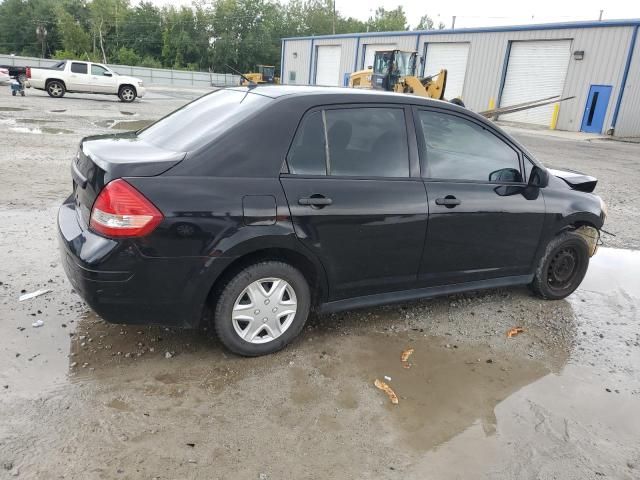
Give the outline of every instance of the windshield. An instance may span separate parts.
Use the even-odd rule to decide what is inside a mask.
[[[412,52],[396,52],[396,66],[397,72],[401,77],[414,75],[414,67],[415,57]]]
[[[139,137],[152,144],[171,151],[184,152],[195,150],[210,142],[221,134],[244,120],[270,102],[270,98],[240,90],[232,90],[222,89],[206,95],[177,110],[137,133]]]
[[[374,60],[374,73],[379,74],[386,74],[388,71],[389,63],[392,53],[393,52],[376,52]]]

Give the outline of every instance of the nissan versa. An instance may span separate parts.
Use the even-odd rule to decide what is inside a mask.
[[[491,122],[463,108],[443,102],[404,95],[351,89],[281,86],[221,89],[198,99],[138,132],[84,138],[72,163],[73,193],[59,209],[58,223],[63,265],[74,288],[99,315],[109,322],[196,327],[212,312],[215,331],[228,350],[250,357],[280,350],[301,332],[310,311],[329,312],[486,288],[527,285],[543,299],[561,299],[572,293],[582,281],[605,219],[605,205],[593,192],[596,179],[578,173],[547,170],[525,148]]]

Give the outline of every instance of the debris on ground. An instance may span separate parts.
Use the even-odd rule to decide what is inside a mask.
[[[409,358],[415,350],[412,348],[407,348],[402,352],[401,356],[401,360],[403,367],[403,368],[407,368],[407,369],[411,367],[411,365],[408,361]]]
[[[379,380],[380,379],[376,379],[374,383],[375,386],[379,389],[385,392],[389,398],[392,404],[397,405],[399,402],[398,398],[396,394],[390,386],[384,382]]]
[[[33,323],[32,322],[32,327],[37,328],[38,328],[44,325],[44,321],[40,320],[38,320]]]
[[[390,376],[386,376],[385,374],[384,379],[387,381],[391,381],[391,377]]]
[[[168,351],[166,352],[165,353],[165,358],[168,359],[169,359],[173,357],[173,353]]]
[[[513,327],[515,328],[511,328],[507,333],[507,337],[510,338],[515,336],[519,334],[524,332],[524,329],[521,327]]]
[[[26,293],[20,296],[18,300],[20,302],[33,298],[43,295],[52,291],[51,289],[41,289],[30,293]]]

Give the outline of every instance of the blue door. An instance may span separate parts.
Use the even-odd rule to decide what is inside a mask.
[[[591,85],[589,95],[586,104],[582,122],[581,131],[593,133],[602,133],[606,113],[611,93],[612,87],[607,85]]]

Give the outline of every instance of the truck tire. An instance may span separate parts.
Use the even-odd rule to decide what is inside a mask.
[[[247,266],[238,272],[218,289],[214,315],[214,325],[217,336],[224,346],[234,353],[245,356],[258,356],[275,352],[283,348],[299,334],[305,325],[311,307],[311,296],[308,282],[301,272],[289,264],[278,261],[264,261]]]
[[[576,290],[584,278],[589,264],[589,247],[584,237],[572,232],[563,232],[549,242],[542,257],[539,261],[530,287],[535,294],[543,299],[556,300],[565,298]]]
[[[66,89],[64,83],[58,80],[49,80],[46,85],[46,90],[49,95],[54,98],[62,98],[66,92]]]
[[[134,87],[129,85],[125,85],[120,87],[118,94],[121,101],[126,103],[130,103],[134,101],[137,95],[137,93]]]

